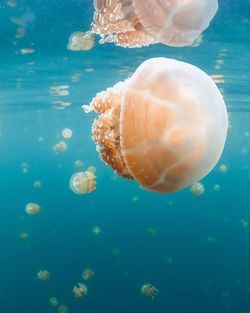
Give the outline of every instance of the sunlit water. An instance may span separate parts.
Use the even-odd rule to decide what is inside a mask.
[[[250,308],[250,280],[249,263],[250,229],[247,224],[250,219],[250,97],[249,93],[250,77],[249,73],[250,45],[250,1],[219,1],[219,10],[209,29],[204,32],[202,42],[199,47],[175,48],[159,45],[138,49],[124,49],[111,44],[99,45],[97,36],[94,47],[91,51],[75,52],[67,50],[68,39],[73,32],[88,30],[93,14],[92,2],[88,0],[57,1],[53,0],[16,0],[16,7],[0,2],[0,191],[1,250],[0,255],[0,313],[57,312],[57,308],[50,305],[49,298],[54,296],[72,312],[104,312],[117,313],[138,312],[143,313],[156,312],[246,313]],[[172,195],[161,195],[143,191],[135,182],[119,178],[100,161],[94,144],[91,139],[91,126],[96,113],[85,114],[80,106],[88,104],[96,93],[131,75],[144,60],[156,56],[165,56],[193,63],[214,77],[224,97],[230,116],[231,125],[224,153],[218,165],[203,181],[205,193],[197,198],[187,189]],[[92,194],[76,195],[69,187],[70,177],[78,170],[73,163],[77,160],[83,160],[83,171],[90,166],[96,166],[96,189]],[[143,297],[140,289],[144,283],[151,283],[158,288],[159,292],[154,300]],[[88,295],[82,298],[75,298],[72,289],[80,281],[88,286]],[[25,205],[30,202],[38,203],[42,210],[36,217],[25,214]],[[68,85],[69,96],[57,96],[50,94],[50,86]],[[62,139],[68,144],[68,151],[56,155],[52,147]],[[37,280],[37,272],[42,269],[48,270],[52,277],[46,281]],[[81,274],[86,267],[94,270],[94,277],[85,282]],[[74,135],[68,140],[64,140],[60,132],[65,128],[71,128]],[[25,27],[25,35],[21,38],[15,38],[18,27]],[[24,26],[13,23],[13,17],[25,20]],[[20,49],[34,48],[34,53],[21,54]],[[228,169],[227,173],[220,173],[219,166],[226,163]],[[58,110],[58,101],[66,102],[65,109]],[[30,237],[26,240],[20,238],[21,232],[27,232]],[[34,188],[33,183],[37,180],[41,181],[41,188]],[[98,234],[92,230],[96,225],[102,230]],[[215,184],[221,185],[218,193],[213,189]]]

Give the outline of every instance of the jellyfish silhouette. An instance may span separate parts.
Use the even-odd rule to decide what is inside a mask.
[[[124,47],[139,47],[157,43],[162,43],[171,46],[184,46],[191,45],[208,26],[218,9],[218,0],[94,0],[94,5],[95,11],[92,24],[92,32],[101,35],[101,43],[108,42],[112,42]]]
[[[220,92],[211,78],[200,69],[190,64],[168,58],[153,58],[142,63],[130,78],[113,86],[95,96],[89,106],[83,106],[86,112],[94,110],[101,115],[94,122],[92,126],[92,138],[96,142],[101,159],[123,177],[134,179],[141,185],[150,190],[165,193],[171,193],[191,185],[208,174],[218,161],[222,153],[227,133],[228,123],[226,107]]]

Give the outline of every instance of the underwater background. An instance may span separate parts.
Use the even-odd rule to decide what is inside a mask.
[[[196,47],[176,48],[160,45],[137,49],[126,49],[107,43],[100,46],[97,36],[92,50],[76,52],[66,49],[71,33],[89,30],[93,14],[93,3],[89,0],[0,0],[0,241],[0,313],[58,312],[63,313],[97,312],[118,313],[132,312],[145,313],[194,313],[250,313],[250,307],[250,214],[250,24],[250,0],[219,0],[219,9],[209,28],[203,33],[202,42]],[[120,178],[100,160],[91,136],[91,126],[96,114],[83,112],[82,105],[89,103],[96,93],[129,77],[144,60],[158,56],[169,57],[195,64],[214,78],[224,97],[229,114],[230,127],[224,152],[218,164],[208,176],[202,180],[205,190],[201,196],[192,195],[189,188],[171,195],[153,193],[143,190],[136,182]],[[70,177],[80,169],[75,166],[76,159],[83,162],[82,171],[93,165],[96,169],[96,190],[89,194],[78,195],[69,188]],[[141,294],[141,287],[148,282],[160,291],[153,300]],[[87,286],[88,292],[85,297],[76,298],[71,290],[80,282]],[[42,211],[34,216],[27,215],[25,209],[26,203],[38,203]],[[53,146],[62,140],[67,141],[68,149],[62,153],[55,153]],[[50,86],[68,86],[65,95],[54,95]],[[60,132],[69,127],[73,132],[72,138],[64,140]],[[91,279],[83,280],[82,273],[87,267],[95,273]],[[38,276],[39,270],[48,270],[50,279],[41,280]],[[58,307],[50,303],[50,297],[58,298]]]

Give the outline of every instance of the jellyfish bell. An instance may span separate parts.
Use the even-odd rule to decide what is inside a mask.
[[[161,43],[173,46],[183,46],[192,45],[193,43],[209,25],[210,22],[218,10],[218,0],[131,0],[95,0],[94,5],[95,11],[91,31],[102,36],[101,42],[114,42],[118,45],[126,47],[139,47],[157,43]]]
[[[208,27],[210,22],[218,9],[218,1],[216,0],[159,0],[134,0],[135,10],[146,31],[155,37],[157,42],[161,42],[173,46],[183,46],[192,45],[196,38]]]
[[[135,180],[146,189],[158,192],[169,193],[177,191],[189,186],[198,181],[209,173],[218,161],[223,151],[228,127],[227,111],[221,93],[211,78],[200,69],[190,64],[167,58],[154,58],[146,61],[140,65],[131,78],[97,94],[86,111],[94,110],[101,115],[95,120],[92,126],[92,136],[97,145],[101,159],[121,176]]]

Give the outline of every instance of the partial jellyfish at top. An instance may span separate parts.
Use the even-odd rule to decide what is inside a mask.
[[[92,126],[92,137],[97,146],[101,159],[119,175],[131,179],[135,179],[140,185],[149,190],[164,193],[172,193],[191,185],[204,177],[211,171],[218,161],[222,153],[226,138],[228,126],[228,120],[226,108],[222,95],[213,80],[205,72],[193,65],[172,59],[162,58],[149,59],[141,64],[130,78],[113,86],[105,91],[97,93],[88,106],[83,106],[86,113],[94,110],[100,115],[94,122]]]
[[[102,38],[99,43],[111,42],[124,47],[139,47],[159,43],[177,47],[192,45],[194,42],[209,25],[218,9],[218,0],[94,0],[94,6],[95,10],[93,18],[91,33],[99,34]]]

